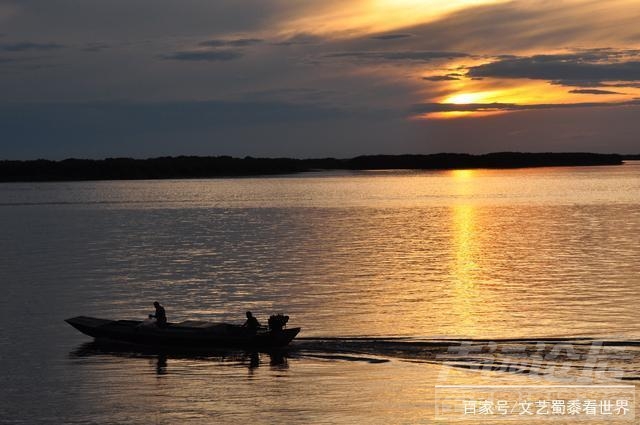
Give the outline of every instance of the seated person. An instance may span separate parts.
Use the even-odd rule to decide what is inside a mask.
[[[154,304],[155,310],[155,314],[153,314],[149,315],[149,318],[155,318],[156,320],[156,325],[161,328],[163,328],[167,326],[167,319],[165,309],[156,301]]]
[[[252,314],[250,311],[247,311],[246,314],[247,319],[243,326],[244,327],[248,328],[251,332],[256,333],[259,327],[260,327],[260,323],[258,321]]]

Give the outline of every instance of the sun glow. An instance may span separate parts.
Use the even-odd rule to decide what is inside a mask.
[[[403,28],[436,20],[448,14],[467,7],[508,2],[508,0],[452,0],[445,2],[433,0],[361,0],[357,1],[346,2],[338,7],[332,2],[328,2],[323,6],[315,6],[305,9],[306,13],[302,16],[288,20],[286,27],[282,29],[284,33],[298,33],[302,32],[326,35],[331,34],[338,36],[344,34],[350,37],[356,34],[383,32]]]
[[[448,110],[428,113],[416,116],[415,119],[445,119],[479,117],[510,113],[515,110],[503,107],[510,104],[523,106],[541,104],[560,104],[569,102],[570,100],[582,102],[596,102],[602,100],[602,96],[567,94],[568,88],[541,81],[531,81],[521,82],[486,80],[478,81],[461,80],[453,82],[448,86],[449,94],[427,101],[447,105],[474,105],[467,108],[460,107],[460,111],[453,107]],[[607,99],[611,101],[623,101],[626,95],[617,95],[618,99]],[[493,85],[501,86],[493,90],[487,90]],[[568,96],[574,97],[568,100]]]
[[[496,101],[492,100],[500,94],[496,91],[484,91],[486,92],[464,93],[458,93],[450,96],[444,99],[442,103],[461,104],[485,103],[488,101]]]

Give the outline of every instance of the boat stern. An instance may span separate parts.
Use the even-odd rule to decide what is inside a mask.
[[[298,327],[296,328],[290,328],[284,329],[280,332],[275,333],[273,336],[273,346],[285,346],[289,344],[298,334],[302,329]]]

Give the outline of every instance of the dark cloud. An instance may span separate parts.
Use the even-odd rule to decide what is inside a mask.
[[[610,83],[600,83],[597,87],[608,88],[640,88],[640,81],[636,82],[632,82]]]
[[[57,66],[57,65],[49,63],[40,63],[41,58],[37,57],[22,57],[0,57],[0,64],[5,64],[8,66],[2,69],[8,69],[9,67],[17,73],[16,75],[23,71],[27,71],[44,69],[53,68]]]
[[[453,112],[468,112],[511,111],[537,110],[548,109],[563,109],[582,108],[605,107],[633,106],[640,105],[640,101],[636,100],[612,103],[602,102],[564,103],[554,104],[531,104],[527,105],[523,104],[505,103],[482,103],[462,104],[440,103],[423,103],[414,105],[411,112],[416,113]]]
[[[0,50],[12,52],[37,51],[46,51],[64,48],[65,46],[60,44],[54,43],[45,43],[23,42],[18,42],[16,43],[6,43],[0,44]]]
[[[426,62],[439,59],[451,59],[469,57],[469,54],[460,52],[436,51],[421,51],[417,50],[415,51],[365,51],[359,52],[355,51],[347,52],[340,52],[328,54],[327,57],[336,58],[349,58],[367,60],[402,61],[419,61]]]
[[[316,35],[305,33],[299,33],[280,41],[274,43],[272,44],[283,46],[300,45],[304,45],[319,44],[325,40],[321,37]]]
[[[239,38],[237,39],[213,39],[204,41],[199,43],[200,46],[215,47],[224,47],[228,46],[235,47],[244,47],[262,43],[264,40],[256,38]]]
[[[607,88],[640,88],[640,82],[635,82],[631,81],[627,82],[612,83],[600,81],[573,80],[557,80],[549,82],[555,85],[580,87]]]
[[[614,62],[609,63],[603,62],[610,57],[606,54],[589,53],[585,54],[578,53],[576,54],[552,55],[541,55],[504,59],[469,68],[468,75],[474,77],[508,78],[519,79],[517,78],[569,82],[573,85],[583,81],[589,83],[608,81],[640,81],[640,61]]]
[[[100,102],[70,103],[17,104],[0,106],[0,110],[4,114],[15,115],[19,112],[34,119],[53,124],[61,117],[71,118],[71,122],[76,122],[75,115],[84,116],[77,122],[87,120],[87,128],[106,117],[112,124],[130,126],[134,118],[139,121],[141,126],[150,125],[156,129],[165,129],[175,126],[193,126],[203,128],[261,122],[281,122],[301,120],[314,120],[347,115],[343,110],[320,105],[308,104],[303,105],[284,102],[250,101],[212,101],[138,102]]]
[[[300,87],[302,88],[287,88],[262,90],[245,93],[244,98],[248,100],[259,101],[272,101],[277,100],[282,102],[306,104],[310,102],[320,104],[336,94],[334,90]]]
[[[87,43],[84,48],[82,48],[83,51],[90,52],[97,52],[105,50],[111,48],[112,46],[106,43],[98,42],[95,42],[91,43]]]
[[[241,58],[244,52],[240,48],[258,44],[263,42],[263,39],[253,38],[240,38],[228,39],[211,39],[200,42],[197,46],[215,48],[211,50],[197,50],[179,51],[160,56],[162,59],[169,60],[200,62],[210,62],[229,61]]]
[[[576,94],[583,94],[602,95],[623,94],[618,92],[606,90],[596,89],[576,89],[569,91],[569,93]]]
[[[404,33],[398,33],[394,34],[384,34],[370,37],[375,40],[381,40],[385,41],[388,40],[393,40],[409,38],[413,36],[412,34]]]
[[[445,75],[427,76],[422,78],[423,80],[435,82],[442,81],[453,81],[460,80],[460,78],[459,74],[449,74]]]
[[[12,35],[45,34],[66,41],[70,44],[93,39],[116,40],[120,41],[150,39],[172,35],[181,37],[218,38],[225,34],[246,34],[265,28],[272,28],[273,23],[284,13],[298,14],[309,8],[308,2],[272,0],[218,0],[214,1],[192,0],[182,0],[178,2],[170,0],[137,0],[135,4],[125,0],[56,0],[1,0],[0,5],[7,2],[16,4],[19,12],[7,19],[3,20],[1,30]]]
[[[549,82],[554,85],[556,85],[572,87],[572,86],[577,87],[615,87],[612,85],[606,84],[600,81],[576,80],[554,80]],[[630,85],[634,83],[628,83]]]
[[[184,51],[176,52],[166,55],[162,55],[161,58],[167,60],[190,61],[206,61],[210,62],[225,61],[229,61],[237,59],[243,56],[242,52],[235,50],[217,50],[213,51]]]

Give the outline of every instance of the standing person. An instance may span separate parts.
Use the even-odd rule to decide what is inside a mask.
[[[156,323],[158,327],[163,328],[167,326],[167,319],[165,310],[163,306],[161,306],[159,302],[155,301],[153,304],[155,308],[155,314],[151,315],[149,315],[149,317],[153,317],[156,319]]]

